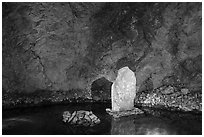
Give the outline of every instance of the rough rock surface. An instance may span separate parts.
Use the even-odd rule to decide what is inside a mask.
[[[118,70],[118,74],[116,79],[113,83],[111,89],[111,99],[112,111],[119,111],[130,110],[134,108],[134,100],[136,93],[136,78],[134,72],[132,71],[127,67],[124,67]]]
[[[95,115],[94,115],[92,111],[89,111],[82,110],[78,111],[74,111],[73,113],[71,113],[68,111],[63,112],[63,122],[73,124],[77,126],[87,126],[85,127],[90,126],[95,126],[95,125],[100,123],[100,119]]]
[[[136,106],[141,106],[159,108],[173,110],[190,111],[201,112],[202,110],[202,93],[200,92],[186,92],[187,89],[177,87],[167,86],[163,86],[151,92],[141,92],[136,95],[136,99],[135,102]],[[184,91],[185,89],[185,93]]]
[[[113,118],[117,119],[118,118],[127,116],[134,115],[143,114],[144,112],[138,108],[134,108],[130,110],[120,111],[113,111],[110,109],[106,109],[106,111],[109,115],[113,116]]]
[[[93,99],[91,95],[91,86],[94,81],[104,77],[112,83],[116,77],[117,70],[127,65],[137,75],[137,91],[141,92],[150,91],[164,85],[182,85],[193,93],[202,89],[202,3],[185,2],[179,3],[173,3],[2,3],[2,89],[3,105],[16,104],[22,104],[19,102],[38,102],[43,99],[61,102],[63,100],[76,99],[80,98],[89,99]],[[110,91],[102,92],[100,96],[107,100],[106,95],[109,95]]]
[[[9,108],[22,107],[36,106],[47,105],[62,103],[77,103],[92,102],[92,100],[88,99],[84,91],[82,90],[70,90],[69,92],[63,91],[55,91],[51,92],[46,90],[38,90],[40,91],[35,91],[35,92],[31,94],[18,93],[13,92],[12,94],[4,94],[4,96],[2,98],[2,105],[3,109]]]

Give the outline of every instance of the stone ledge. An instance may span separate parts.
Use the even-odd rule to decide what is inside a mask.
[[[118,118],[126,116],[134,115],[143,114],[144,112],[138,108],[135,108],[131,110],[119,111],[112,111],[111,109],[107,108],[106,111],[107,113],[115,118]]]

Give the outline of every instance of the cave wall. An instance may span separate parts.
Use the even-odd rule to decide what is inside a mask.
[[[85,57],[88,53],[87,48],[90,42],[89,18],[98,7],[97,3],[3,3],[3,9],[4,13],[3,18],[3,91],[10,92],[26,92],[31,93],[43,89],[53,91],[59,90],[66,91],[70,89],[86,89],[89,79],[89,74],[93,72],[89,59]]]
[[[56,91],[61,91],[66,93],[70,92],[71,96],[87,98],[91,98],[91,86],[92,82],[102,77],[112,82],[115,80],[118,69],[122,67],[127,66],[134,71],[137,78],[137,88],[138,92],[155,89],[163,85],[181,85],[188,88],[192,91],[201,90],[202,86],[202,3],[3,3],[2,21],[2,74],[3,96],[7,95],[8,100],[13,93],[34,93],[40,90],[58,94]],[[71,89],[77,92],[72,94]],[[65,94],[60,95],[65,97]]]

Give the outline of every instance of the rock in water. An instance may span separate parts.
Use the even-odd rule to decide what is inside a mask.
[[[112,85],[111,90],[112,109],[112,111],[121,111],[130,110],[134,108],[134,100],[136,93],[136,78],[134,72],[132,71],[127,67],[123,67],[118,71],[118,75],[116,79]]]
[[[74,111],[73,113],[71,113],[68,111],[63,112],[63,122],[73,124],[77,126],[85,126],[85,127],[89,126],[93,127],[91,126],[95,126],[95,125],[100,123],[100,119],[95,115],[94,115],[92,111],[89,111],[82,110],[78,111]]]
[[[143,114],[144,112],[138,108],[130,109],[132,110],[120,111],[113,111],[107,108],[106,111],[109,115],[113,116],[113,118],[117,119],[118,118],[126,116],[134,115]]]

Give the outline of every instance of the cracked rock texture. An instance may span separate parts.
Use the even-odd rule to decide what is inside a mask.
[[[94,99],[91,89],[94,81],[103,77],[111,82],[115,80],[117,72],[120,68],[127,66],[135,73],[137,81],[136,90],[141,93],[151,91],[165,85],[181,85],[192,93],[197,92],[201,93],[202,81],[202,3],[2,3],[2,64],[3,106],[22,104],[18,102],[34,102],[37,104],[44,101],[57,102],[72,99]],[[103,90],[100,94],[110,94],[110,90]]]

